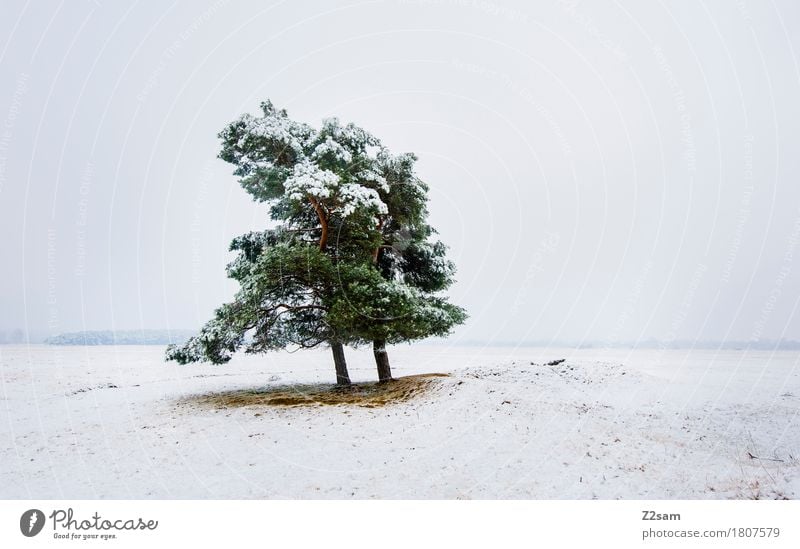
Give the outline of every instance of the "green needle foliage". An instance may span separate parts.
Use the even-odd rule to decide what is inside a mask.
[[[352,124],[343,125],[335,118],[325,120],[319,130],[294,121],[267,101],[261,105],[262,116],[242,115],[219,134],[223,144],[220,158],[233,164],[241,186],[258,201],[268,203],[275,228],[234,238],[230,249],[238,253],[226,271],[241,286],[232,301],[219,307],[210,321],[183,345],[167,347],[167,359],[185,363],[204,361],[224,364],[238,350],[256,354],[289,347],[311,348],[326,344],[332,348],[338,383],[350,383],[342,345],[373,344],[380,380],[392,378],[384,345],[446,335],[466,318],[466,312],[438,294],[451,284],[455,266],[445,258],[446,246],[432,239],[435,232],[427,223],[427,186],[414,175],[414,154],[392,155],[374,136]]]

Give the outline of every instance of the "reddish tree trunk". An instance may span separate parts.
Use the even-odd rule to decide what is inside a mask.
[[[313,197],[308,197],[319,219],[321,226],[321,234],[319,244],[319,249],[324,251],[326,248],[328,237],[328,232],[329,230],[327,217],[321,203]]]

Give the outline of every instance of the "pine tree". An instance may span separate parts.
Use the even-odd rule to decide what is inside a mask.
[[[342,346],[373,342],[380,380],[392,378],[384,345],[444,334],[466,317],[463,310],[434,295],[449,285],[453,270],[440,243],[427,243],[434,231],[425,223],[427,187],[413,175],[414,155],[391,155],[374,136],[352,124],[343,125],[335,118],[325,120],[319,130],[294,121],[268,101],[262,104],[262,116],[244,115],[221,131],[221,158],[233,164],[242,187],[258,201],[270,203],[270,215],[278,228],[236,237],[230,247],[238,255],[228,267],[228,275],[241,285],[233,300],[219,308],[200,333],[181,346],[169,346],[166,357],[183,363],[200,361],[227,362],[238,348],[256,354],[289,346],[311,348],[326,344],[332,349],[339,384],[350,384]]]

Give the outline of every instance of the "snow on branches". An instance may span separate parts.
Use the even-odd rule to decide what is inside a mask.
[[[378,214],[383,214],[387,213],[387,208],[376,191],[357,182],[351,182],[342,184],[339,176],[330,170],[320,168],[314,163],[306,159],[294,166],[292,174],[287,178],[284,184],[287,198],[300,202],[311,199],[325,204],[328,213],[338,213],[343,217],[347,217],[360,209],[368,210]]]
[[[285,190],[288,198],[295,200],[305,200],[309,195],[319,200],[331,198],[335,193],[335,189],[338,185],[340,180],[339,176],[329,170],[321,169],[315,164],[305,159],[294,166],[293,172],[287,179],[284,184]]]
[[[238,348],[258,353],[294,345],[305,349],[327,344],[332,348],[338,383],[350,383],[342,346],[372,343],[381,381],[392,378],[385,345],[445,334],[467,317],[465,311],[436,294],[451,285],[455,266],[446,259],[444,244],[432,239],[436,231],[427,223],[427,185],[414,174],[414,154],[393,155],[375,136],[353,124],[342,124],[337,118],[324,119],[319,129],[292,120],[268,101],[261,104],[262,116],[242,115],[218,134],[222,141],[220,158],[234,165],[241,186],[259,202],[269,203],[273,227],[260,232],[251,232],[234,239],[229,250],[239,253],[227,268],[228,276],[241,285],[232,301],[219,307],[200,333],[181,346],[169,346],[166,358],[183,363],[207,360],[214,363],[227,362]]]
[[[319,131],[306,124],[292,121],[284,110],[276,109],[269,101],[262,105],[262,116],[243,115],[225,128],[220,134],[223,144],[221,158],[236,165],[242,186],[258,200],[273,203],[273,211],[283,212],[285,221],[303,216],[302,211],[313,212],[319,218],[320,228],[324,233],[333,216],[348,217],[358,212],[374,216],[387,215],[388,208],[382,197],[390,191],[386,176],[387,160],[391,156],[376,137],[353,124],[342,125],[337,118],[324,119]]]

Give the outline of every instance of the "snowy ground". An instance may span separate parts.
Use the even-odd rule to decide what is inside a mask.
[[[791,352],[621,351],[419,346],[390,349],[395,375],[448,371],[452,376],[438,379],[434,391],[410,402],[372,409],[348,407],[207,409],[182,399],[223,390],[331,380],[333,368],[327,352],[302,352],[238,358],[227,366],[182,366],[162,363],[162,347],[0,347],[0,498],[709,498],[799,498],[800,490],[800,354]],[[348,351],[353,380],[375,379],[370,353]],[[555,358],[567,358],[558,368],[541,365]]]

